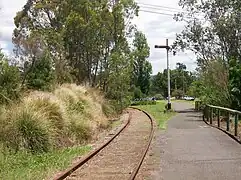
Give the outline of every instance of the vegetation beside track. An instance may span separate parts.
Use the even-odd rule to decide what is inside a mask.
[[[167,122],[170,118],[176,114],[175,112],[165,112],[165,109],[166,101],[156,101],[158,102],[154,105],[146,105],[134,106],[139,108],[143,110],[144,110],[149,113],[149,114],[153,116],[153,117],[156,121],[158,123],[158,127],[161,129],[166,129]]]
[[[87,142],[91,139],[92,135],[98,133],[99,130],[108,128],[109,124],[107,115],[113,114],[115,110],[108,103],[97,91],[90,91],[92,90],[81,86],[77,86],[73,84],[67,84],[69,85],[64,85],[56,89],[50,93],[37,91],[32,93],[21,99],[20,103],[13,104],[5,107],[0,110],[0,122],[3,126],[0,129],[0,144],[8,150],[17,152],[20,151],[27,151],[34,154],[36,153],[49,152],[53,150],[60,149],[67,147],[71,147],[75,145],[81,145]]]
[[[40,179],[44,179],[48,176],[50,178],[53,174],[53,172],[57,172],[61,170],[65,169],[70,166],[73,159],[90,151],[92,147],[88,146],[83,146],[81,147],[76,147],[66,148],[61,150],[57,150],[46,153],[38,154],[31,154],[24,152],[19,152],[15,154],[8,152],[4,151],[0,151],[0,179],[9,179],[27,180]]]
[[[0,107],[0,140],[0,179],[41,179],[45,178],[50,174],[58,170],[67,168],[73,159],[91,149],[85,146],[97,133],[106,129],[114,126],[108,119],[116,117],[117,113],[115,107],[104,98],[99,91],[84,87],[71,84],[66,84],[57,88],[51,92],[45,92],[37,91],[29,93],[18,101]]]

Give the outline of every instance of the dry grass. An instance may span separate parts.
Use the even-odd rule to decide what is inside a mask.
[[[94,132],[99,129],[108,127],[108,119],[104,110],[103,107],[108,106],[104,109],[108,109],[108,113],[112,111],[111,108],[100,93],[98,91],[88,88],[71,84],[64,84],[56,89],[53,93],[39,92],[32,92],[23,98],[20,103],[12,105],[7,108],[3,107],[0,108],[0,123],[3,125],[0,129],[0,142],[7,148],[17,151],[22,149],[34,152],[40,152],[63,147],[71,146],[75,144],[79,144],[85,142],[90,139]]]

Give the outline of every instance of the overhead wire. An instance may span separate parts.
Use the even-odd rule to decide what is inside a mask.
[[[139,11],[144,12],[150,13],[163,15],[167,16],[171,16],[174,17],[176,13],[170,14],[172,13],[167,13],[155,11],[147,10],[143,9],[139,9]],[[206,20],[205,18],[200,16],[201,17],[196,18],[194,17],[188,18],[193,20],[195,19],[198,19],[203,21],[207,21]]]
[[[174,14],[165,13],[152,11],[140,9],[139,11],[151,13],[163,15],[170,16],[172,16],[173,18]]]
[[[142,5],[138,7],[143,8],[158,10],[171,12],[179,13],[180,11],[169,9],[165,9],[158,7],[150,7],[142,6]]]
[[[166,6],[151,4],[144,3],[138,2],[137,3],[137,4],[147,6],[154,7],[158,7],[163,9],[167,9],[170,10],[170,9],[178,11],[184,11],[181,9],[175,8]]]
[[[181,13],[185,13],[186,11],[181,9],[170,7],[159,5],[150,4],[137,2],[138,6],[140,7],[139,11],[150,13],[162,15],[166,16],[170,16],[174,17],[175,14]],[[192,58],[185,53],[184,56],[188,57],[189,59],[193,61],[193,58]],[[172,13],[173,11],[173,14],[170,14]],[[168,13],[169,11],[170,13]]]
[[[137,2],[137,4],[140,8],[139,11],[150,13],[163,15],[168,16],[172,16],[173,18],[175,13],[176,14],[182,11],[181,9],[174,8],[165,6],[150,4]],[[158,10],[159,11],[154,11],[154,10]],[[172,11],[174,13],[171,13]],[[168,13],[169,11],[170,13]]]

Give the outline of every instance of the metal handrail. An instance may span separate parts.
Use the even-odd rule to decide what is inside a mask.
[[[228,108],[221,107],[217,106],[209,105],[205,105],[204,109],[203,110],[203,120],[211,125],[213,125],[213,118],[216,117],[218,122],[218,128],[220,128],[220,113],[221,111],[225,111],[227,114],[225,115],[227,119],[226,122],[226,127],[225,131],[230,132],[230,120],[231,120],[230,116],[233,115],[234,115],[235,119],[234,117],[234,136],[238,136],[238,127],[239,115],[241,118],[241,112],[239,111]]]
[[[217,106],[210,105],[206,105],[206,106],[217,109],[231,112],[235,114],[238,113],[236,114],[241,114],[241,112],[239,111],[228,108],[221,107]]]

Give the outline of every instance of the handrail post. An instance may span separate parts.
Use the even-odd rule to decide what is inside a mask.
[[[213,118],[213,108],[211,108],[210,111],[210,123],[212,126]]]
[[[209,110],[209,106],[207,106],[207,113],[206,111],[207,115],[207,120],[205,121],[209,122],[209,114],[210,116]]]
[[[203,121],[205,121],[206,115],[206,105],[203,109]]]
[[[217,108],[218,112],[218,116],[217,114],[218,118],[217,121],[218,119],[218,126],[220,129],[220,110],[218,109]]]
[[[230,131],[230,112],[226,113],[228,114],[227,123],[227,131]]]
[[[235,115],[235,136],[237,136],[238,132],[238,117],[239,117],[237,113]]]

